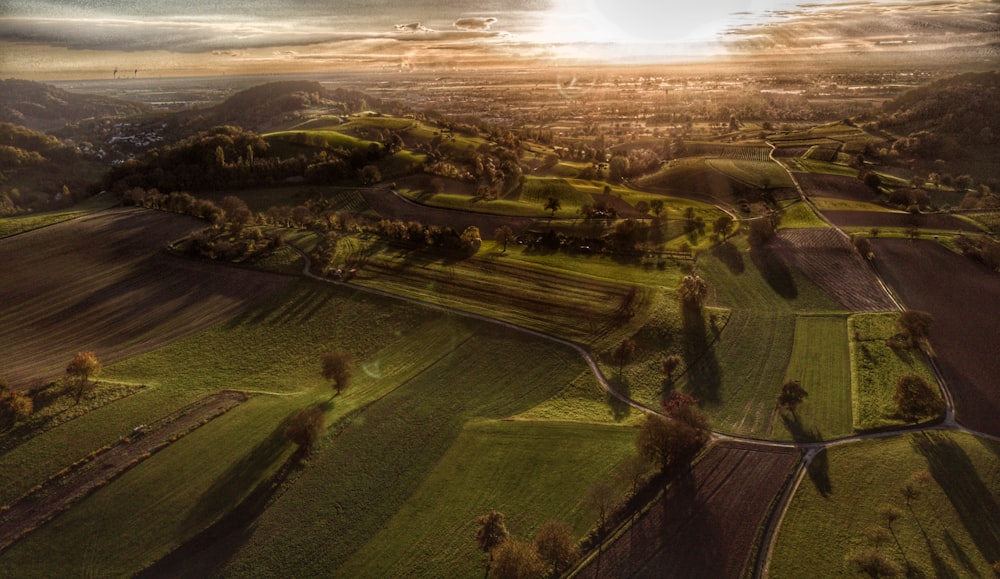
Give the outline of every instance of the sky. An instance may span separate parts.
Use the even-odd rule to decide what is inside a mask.
[[[654,63],[779,51],[818,52],[994,45],[1000,40],[1000,0],[700,0],[680,2],[645,0],[261,0],[0,0],[0,77],[67,79],[129,74],[151,76],[233,73],[326,71],[346,68],[407,70],[535,64]]]

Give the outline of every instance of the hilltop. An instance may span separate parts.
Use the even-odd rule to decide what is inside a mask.
[[[142,104],[104,96],[72,93],[47,84],[17,79],[0,80],[0,121],[15,123],[38,131],[49,131],[90,118],[103,117],[124,117],[137,115],[149,112],[149,108]]]

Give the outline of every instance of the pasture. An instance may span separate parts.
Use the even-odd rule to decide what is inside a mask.
[[[768,575],[777,579],[808,576],[827,577],[857,577],[845,559],[864,548],[875,547],[895,564],[914,576],[987,577],[993,572],[990,567],[1000,556],[1000,467],[998,443],[966,434],[943,432],[923,432],[863,441],[831,448],[818,456],[799,486],[778,533]],[[907,504],[899,489],[916,473],[927,473],[926,482],[917,482],[919,496]],[[889,527],[879,511],[889,504],[902,515]],[[888,540],[877,539],[881,527]]]

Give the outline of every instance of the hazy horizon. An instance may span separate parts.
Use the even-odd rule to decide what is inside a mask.
[[[454,0],[366,1],[356,0],[237,3],[233,0],[183,0],[153,4],[129,0],[9,0],[0,5],[0,76],[49,80],[125,76],[166,76],[292,72],[326,72],[340,69],[407,70],[495,66],[643,63],[671,63],[756,54],[809,56],[979,47],[995,60],[998,25],[996,0],[932,1],[752,0],[723,0],[679,8],[631,0],[485,0],[474,5]]]

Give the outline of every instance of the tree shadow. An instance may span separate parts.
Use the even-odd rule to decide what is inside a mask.
[[[772,248],[751,248],[750,255],[752,261],[770,287],[781,297],[789,300],[798,297],[797,287],[790,269],[778,253]]]
[[[961,545],[955,539],[948,528],[943,531],[943,538],[946,546],[952,557],[960,563],[966,572],[969,576],[982,577],[972,560]]]
[[[914,435],[913,444],[916,450],[926,458],[932,476],[945,493],[977,547],[987,561],[1000,561],[1000,507],[989,489],[983,482],[965,451],[953,440],[944,434],[936,432],[924,432]]]
[[[827,497],[832,493],[832,482],[829,475],[829,466],[827,449],[823,448],[816,454],[806,467],[807,473],[817,490],[822,496]],[[781,416],[783,423],[797,443],[813,443],[822,441],[823,437],[820,431],[814,427],[810,428],[805,427],[797,413],[789,414],[783,412]]]
[[[619,422],[624,420],[630,415],[632,408],[629,404],[608,392],[608,403],[612,411],[615,421]],[[609,381],[613,389],[626,398],[631,399],[631,389],[629,381],[620,375]]]
[[[684,341],[681,354],[684,360],[686,382],[689,393],[703,402],[715,403],[719,402],[719,393],[721,386],[722,370],[705,327],[705,322],[702,310],[688,307],[681,305],[682,320]]]
[[[273,474],[257,483],[242,501],[216,521],[196,534],[179,547],[136,575],[141,578],[209,577],[217,575],[253,534],[253,524],[264,511],[273,497],[293,472],[300,467],[303,453],[300,449],[289,456]],[[288,443],[282,435],[289,417],[277,429],[221,477],[202,499],[185,522],[185,526],[193,530],[197,524],[203,523],[210,506],[208,499],[212,495],[218,500],[233,501],[243,493],[226,497],[227,492],[239,493],[249,487],[280,455]]]
[[[727,241],[717,246],[712,253],[728,268],[731,273],[736,274],[742,274],[745,270],[745,264],[743,255],[733,243]]]

